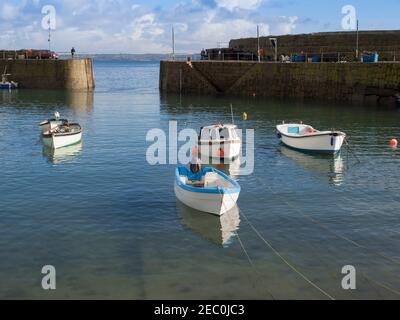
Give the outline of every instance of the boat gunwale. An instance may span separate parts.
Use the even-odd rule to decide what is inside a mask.
[[[187,185],[183,183],[180,179],[181,176],[179,172],[179,168],[186,168],[182,166],[176,168],[175,173],[175,177],[176,185],[182,189],[191,192],[195,193],[218,194],[229,194],[240,193],[241,189],[240,185],[233,179],[224,173],[214,168],[210,167],[203,168],[202,171],[203,173],[213,172],[217,174],[226,180],[234,186],[233,188],[222,187],[203,188],[199,188]]]
[[[290,124],[286,125],[278,125],[276,128],[279,133],[283,136],[290,138],[297,138],[295,139],[304,138],[314,137],[325,136],[341,136],[346,137],[346,133],[339,131],[320,131],[311,133],[307,133],[302,135],[296,134],[291,134],[285,133],[281,131],[282,126],[300,126],[300,124]],[[301,125],[305,126],[304,124]],[[309,127],[313,128],[310,126],[309,126]]]
[[[43,138],[47,138],[58,137],[70,136],[80,134],[83,132],[82,128],[79,124],[75,123],[71,123],[73,124],[69,124],[69,126],[78,126],[79,128],[80,129],[76,132],[57,133],[53,132],[47,133],[48,131],[44,133],[42,133]]]

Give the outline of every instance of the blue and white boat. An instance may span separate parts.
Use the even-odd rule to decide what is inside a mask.
[[[8,76],[10,76],[10,74],[8,74],[4,73],[3,75],[2,73],[2,78],[0,84],[0,90],[13,90],[18,88],[18,83],[17,83],[13,81],[8,81]]]
[[[289,147],[299,150],[307,152],[334,154],[340,151],[346,138],[346,134],[339,131],[319,131],[308,125],[302,124],[282,124],[277,126],[277,135],[281,142]]]
[[[197,173],[193,173],[186,167],[181,166],[176,168],[175,187],[174,186],[176,198],[186,205],[199,211],[210,213],[220,216],[234,208],[238,199],[241,190],[240,186],[237,182],[220,171],[210,167],[206,167],[202,169]]]

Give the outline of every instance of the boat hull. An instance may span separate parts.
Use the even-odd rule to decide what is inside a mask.
[[[202,157],[215,158],[224,159],[229,160],[236,159],[240,156],[241,146],[240,141],[227,141],[229,142],[217,143],[211,143],[213,144],[202,142],[199,143],[200,150],[200,154]]]
[[[307,152],[322,153],[335,154],[340,151],[345,140],[346,134],[339,131],[319,131],[308,125],[302,124],[294,124],[283,124],[277,126],[277,135],[283,144],[291,148]]]
[[[77,133],[64,135],[56,135],[54,134],[50,136],[43,136],[43,141],[46,146],[55,149],[57,149],[68,146],[78,143],[82,140],[82,132]]]
[[[10,83],[11,84],[5,83],[7,84],[0,84],[0,90],[13,90],[17,89],[17,86],[14,85]]]
[[[344,142],[345,135],[333,135],[329,133],[325,134],[321,134],[312,136],[308,136],[299,138],[290,137],[283,135],[281,136],[281,140],[283,144],[292,148],[308,152],[324,153],[333,154],[339,152]]]
[[[226,194],[204,193],[192,192],[184,189],[180,187],[176,182],[174,187],[175,191],[175,194],[178,200],[184,204],[199,211],[205,212],[220,216],[234,208],[239,196],[239,192]]]

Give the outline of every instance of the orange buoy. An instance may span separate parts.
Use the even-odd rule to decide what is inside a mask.
[[[393,139],[390,141],[390,145],[392,148],[396,148],[398,146],[398,142],[397,139]]]

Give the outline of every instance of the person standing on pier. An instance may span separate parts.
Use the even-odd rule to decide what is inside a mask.
[[[74,47],[72,47],[71,52],[72,59],[74,59],[74,56],[76,51]]]

